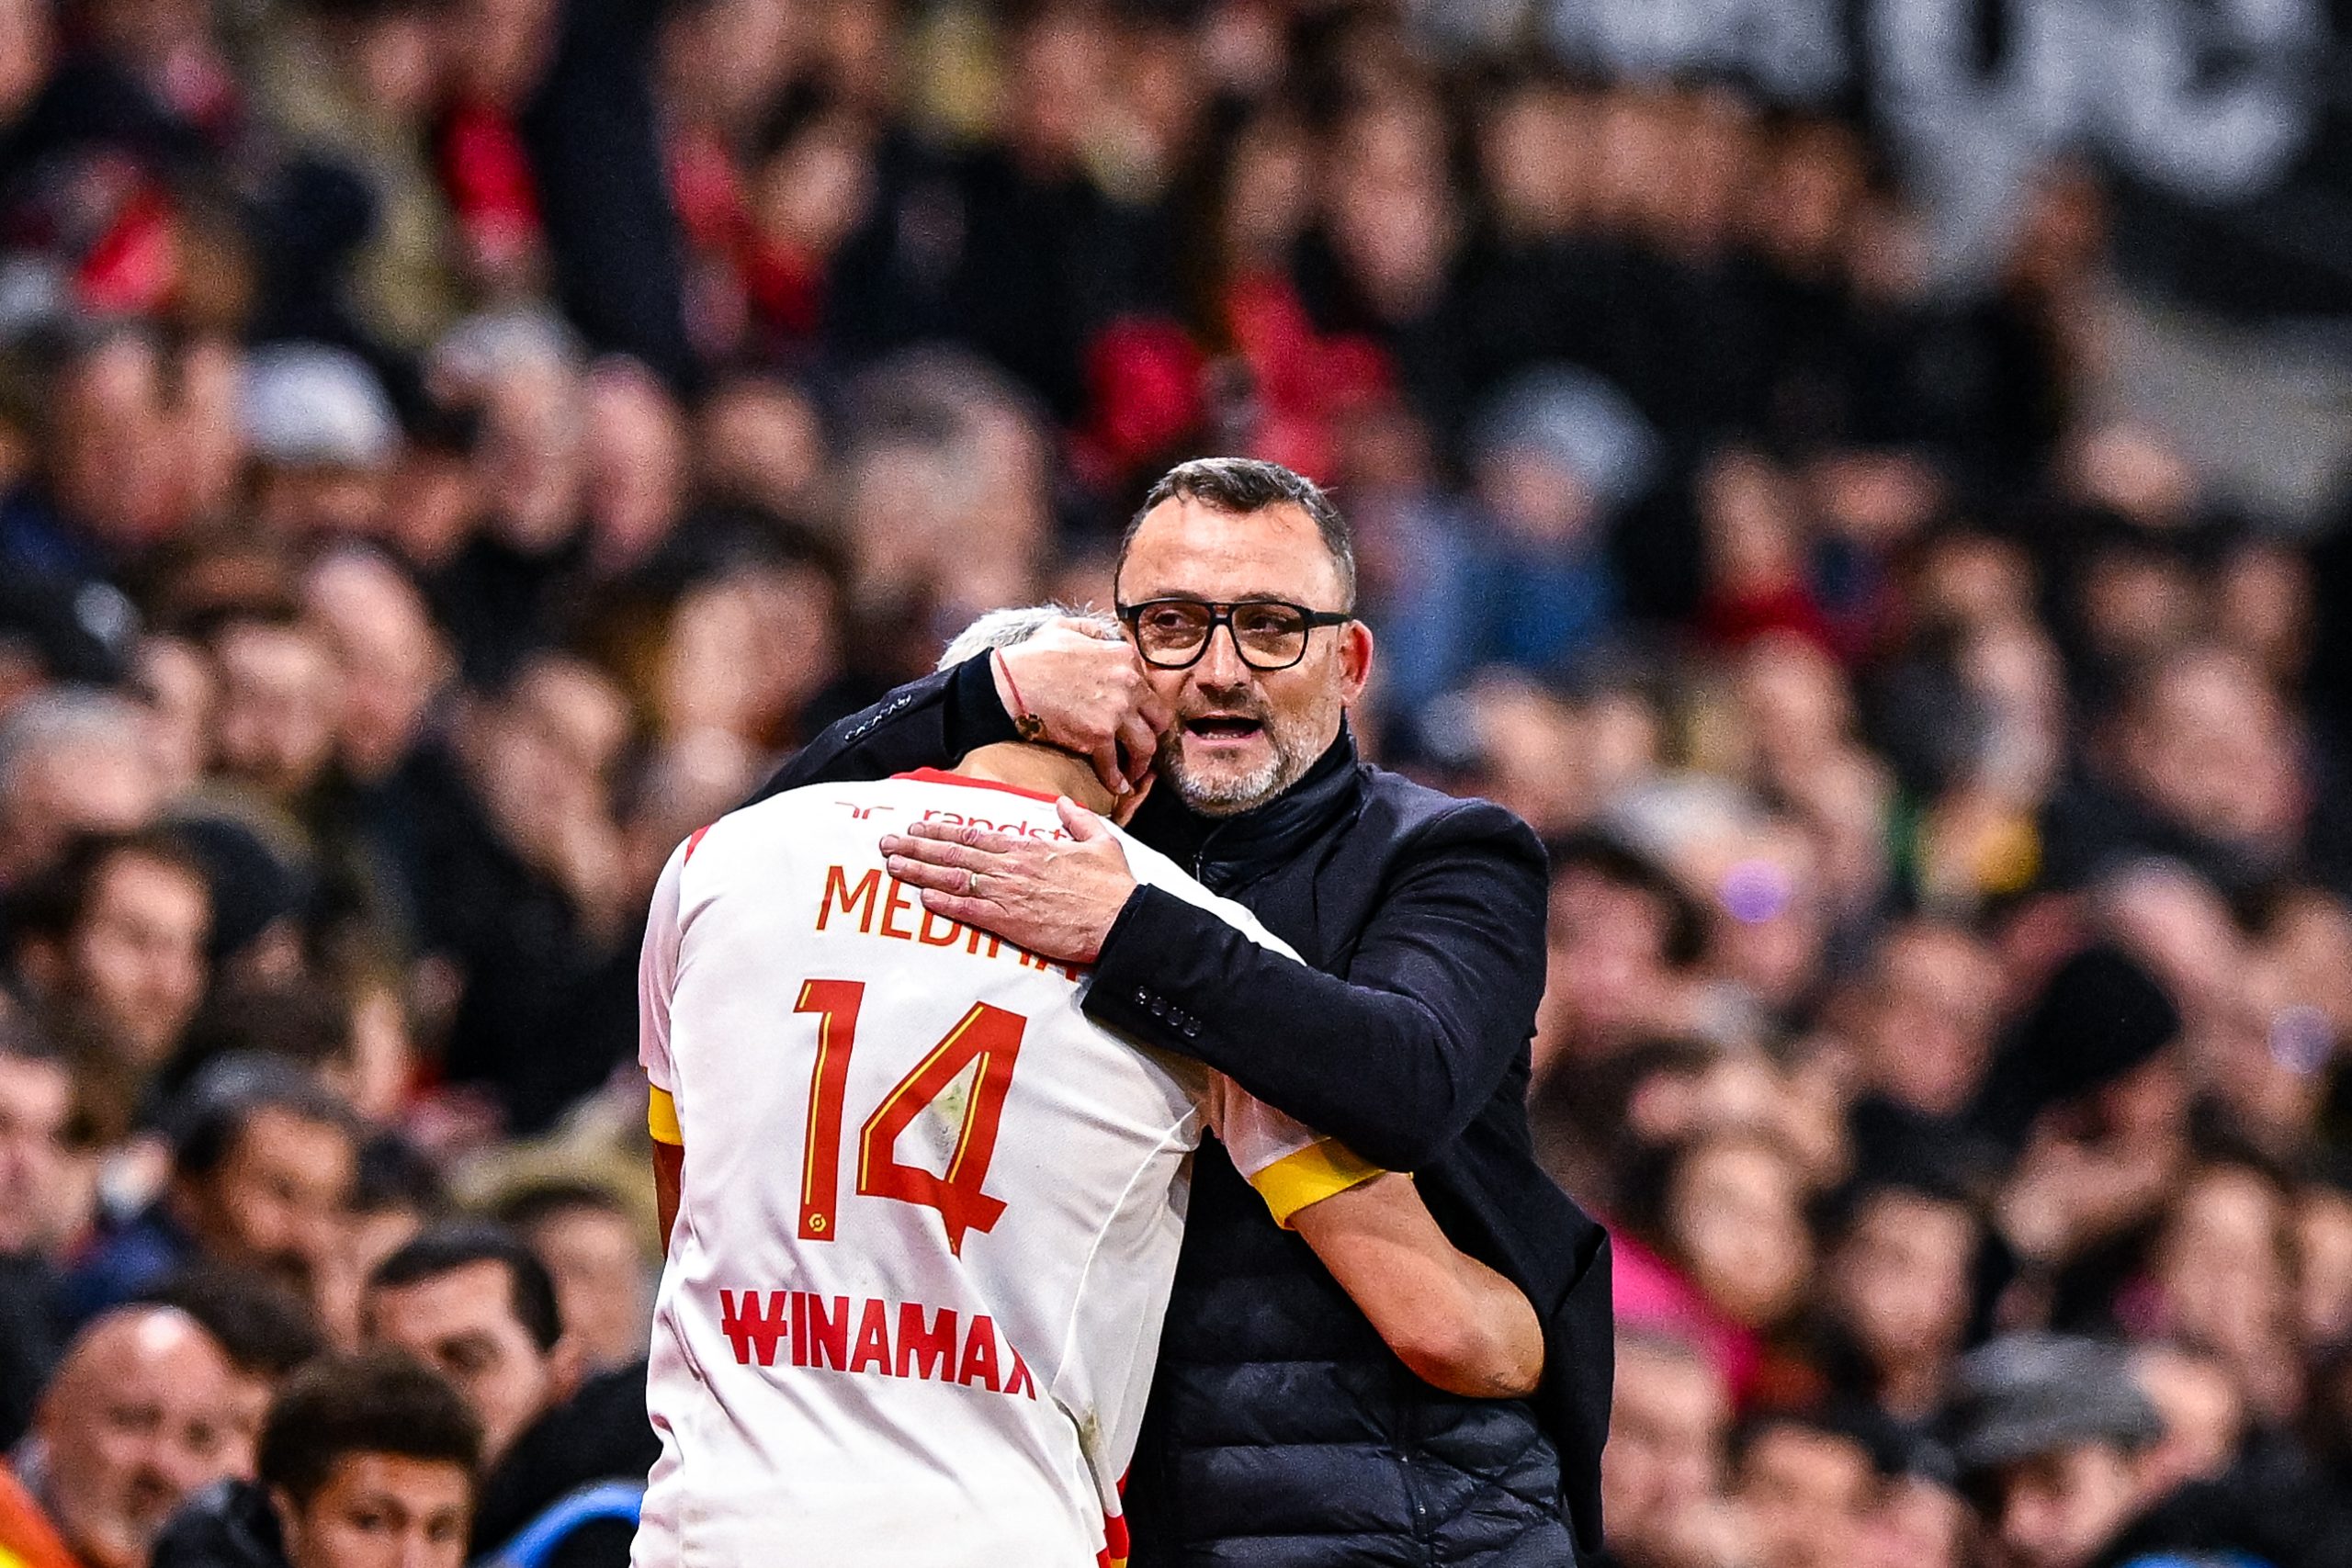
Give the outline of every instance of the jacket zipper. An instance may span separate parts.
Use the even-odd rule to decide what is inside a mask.
[[[1416,1419],[1421,1402],[1408,1393],[1397,1401],[1397,1460],[1403,1489],[1411,1509],[1413,1536],[1420,1550],[1420,1561],[1430,1568],[1436,1568],[1435,1543],[1431,1532],[1429,1506],[1418,1483],[1413,1459],[1418,1450],[1420,1436]],[[1401,1368],[1392,1369],[1392,1377],[1408,1377]]]

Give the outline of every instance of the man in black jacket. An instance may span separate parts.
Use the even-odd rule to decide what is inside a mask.
[[[1268,962],[1129,877],[1114,842],[1020,842],[979,831],[886,842],[895,876],[926,887],[925,903],[1052,956],[1093,964],[1087,1011],[1140,1040],[1203,1060],[1380,1164],[1413,1172],[1449,1237],[1525,1291],[1545,1325],[1545,1378],[1533,1400],[1466,1400],[1413,1380],[1300,1243],[1250,1210],[1248,1189],[1211,1146],[1196,1161],[1188,1227],[1148,1425],[1127,1490],[1136,1562],[1556,1564],[1599,1544],[1598,1472],[1611,1376],[1606,1236],[1539,1172],[1530,1148],[1523,1107],[1533,1012],[1544,982],[1544,856],[1525,826],[1490,804],[1449,798],[1357,761],[1344,716],[1370,671],[1372,636],[1351,615],[1354,560],[1343,522],[1313,484],[1274,465],[1220,458],[1182,466],[1156,486],[1124,547],[1118,585],[1132,645],[1048,637],[912,684],[830,730],[778,775],[775,788],[939,764],[1016,733],[1093,755],[1109,779],[1149,760],[1136,728],[1173,717],[1156,759],[1163,784],[1129,826],[1290,941],[1312,967]]]

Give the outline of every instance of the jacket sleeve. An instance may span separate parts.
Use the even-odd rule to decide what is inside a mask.
[[[949,767],[967,753],[983,745],[1018,739],[1017,732],[996,691],[988,656],[981,654],[956,666],[896,688],[879,703],[837,721],[785,763],[758,793],[757,799],[811,784],[876,779],[921,767]]]
[[[1340,975],[1326,974],[1260,947],[1211,912],[1148,885],[1132,894],[1104,942],[1083,1006],[1095,1021],[1224,1071],[1249,1091],[1388,1169],[1415,1170],[1458,1136],[1490,1098],[1508,1067],[1524,1052],[1544,983],[1546,885],[1544,856],[1531,831],[1500,807],[1472,801],[1432,822],[1393,859],[1373,918]]]

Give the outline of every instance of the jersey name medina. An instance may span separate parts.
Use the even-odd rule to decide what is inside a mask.
[[[932,913],[882,866],[878,840],[920,819],[1045,838],[1064,836],[1050,799],[928,772],[875,784],[791,791],[719,820],[673,854],[654,898],[641,970],[642,1043],[654,1136],[682,1147],[681,1210],[658,1300],[648,1401],[663,1452],[651,1475],[636,1555],[639,1566],[813,1561],[850,1568],[910,1562],[1092,1565],[1122,1554],[1116,1484],[1132,1452],[1175,1263],[1189,1154],[1211,1122],[1279,1219],[1374,1172],[1194,1064],[1146,1050],[1093,1024],[1079,1008],[1089,974]],[[1136,876],[1218,912],[1257,941],[1281,948],[1241,908],[1214,898],[1158,853],[1121,837]]]
[[[853,885],[851,870],[837,864],[827,867],[817,906],[814,929],[823,932],[832,919],[854,920],[857,933],[938,947],[961,947],[967,953],[991,958],[1009,957],[1028,968],[1057,971],[1074,983],[1086,973],[1082,966],[1055,963],[982,931],[925,909],[913,890],[878,867],[865,867]],[[928,814],[922,819],[937,819],[937,815]]]

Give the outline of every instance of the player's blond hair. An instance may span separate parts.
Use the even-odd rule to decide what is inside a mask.
[[[1017,646],[1057,621],[1073,620],[1099,629],[1105,637],[1119,637],[1118,621],[1107,613],[1050,603],[1039,605],[997,609],[983,614],[949,642],[936,667],[943,671],[987,651]]]

